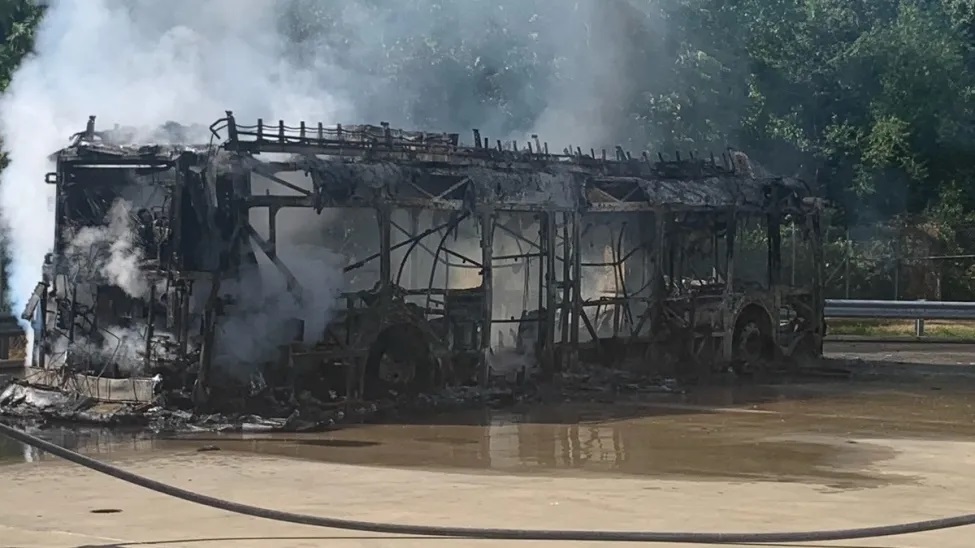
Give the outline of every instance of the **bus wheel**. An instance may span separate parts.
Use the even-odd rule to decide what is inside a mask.
[[[737,323],[734,335],[734,343],[732,361],[732,368],[736,374],[752,374],[765,369],[774,356],[772,338],[769,323],[763,312],[759,314],[750,314],[742,316]]]

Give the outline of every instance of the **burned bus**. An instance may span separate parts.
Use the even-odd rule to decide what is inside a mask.
[[[472,143],[463,145],[458,134],[396,130],[386,124],[326,127],[321,124],[239,124],[230,112],[207,129],[169,125],[152,134],[122,128],[96,132],[94,121],[55,157],[56,169],[46,181],[56,187],[56,237],[41,280],[23,315],[34,328],[33,376],[82,388],[94,399],[147,399],[162,391],[198,405],[267,397],[293,402],[299,393],[349,400],[428,390],[448,385],[551,376],[590,363],[693,378],[730,367],[742,372],[821,353],[824,328],[819,218],[823,206],[802,181],[760,173],[741,152],[674,158],[570,147],[554,153],[535,136],[526,141],[502,143],[474,131]]]

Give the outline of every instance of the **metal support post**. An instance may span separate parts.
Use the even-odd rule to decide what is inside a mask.
[[[537,293],[538,326],[537,333],[537,348],[540,352],[546,345],[545,340],[545,317],[542,313],[546,306],[545,288],[546,256],[544,252],[547,216],[537,214],[536,218],[539,222],[538,239],[538,246]],[[530,265],[532,259],[526,259]]]
[[[276,217],[280,208],[276,207],[268,207],[268,238],[269,248],[276,257]]]
[[[555,238],[556,232],[556,213],[544,213],[544,235],[542,240],[545,263],[546,297],[546,312],[544,320],[545,342],[545,366],[549,374],[554,373],[556,369],[554,348],[556,321],[556,302],[557,298]]]
[[[806,218],[808,234],[810,239],[810,249],[812,261],[812,303],[822,303],[824,288],[824,260],[822,247],[823,243],[822,229],[818,213],[813,213]],[[815,339],[816,351],[821,353],[826,327],[823,307],[815,306],[813,316],[814,328],[817,335]]]
[[[570,322],[571,349],[569,355],[569,367],[574,367],[578,361],[578,352],[580,325],[580,319],[582,312],[583,298],[581,292],[582,247],[581,242],[581,213],[575,212],[571,215],[572,229],[572,241],[571,245],[572,261],[572,302]]]
[[[412,289],[418,288],[418,284],[421,276],[421,262],[418,257],[413,256],[408,259],[410,261],[409,268],[410,273],[408,287]],[[410,218],[410,234],[411,238],[418,238],[420,230],[420,220],[421,210],[412,208],[409,212]]]
[[[213,275],[210,291],[203,315],[203,339],[200,352],[198,376],[193,389],[193,399],[195,407],[199,410],[203,408],[209,403],[210,385],[210,375],[213,358],[216,335],[216,312],[217,304],[220,299],[221,277],[222,273],[217,272]],[[232,243],[236,243],[237,236]]]
[[[34,347],[36,351],[34,362],[41,368],[45,368],[47,360],[47,337],[48,293],[49,286],[47,280],[44,280],[39,303],[40,313],[38,319],[39,324],[37,333],[35,336]]]
[[[234,193],[238,196],[252,196],[252,172],[245,169],[239,157],[235,155],[231,160],[231,183]],[[256,264],[256,258],[252,253],[252,247],[247,246],[248,256],[243,258],[243,250],[246,240],[242,238],[233,238],[229,249],[227,270],[230,275],[239,279],[242,259],[245,263]],[[234,223],[238,226],[242,225],[250,226],[249,217],[249,208],[242,201],[236,209]]]
[[[562,286],[562,298],[560,314],[561,338],[560,342],[564,345],[569,342],[569,313],[572,306],[571,301],[571,285],[570,281],[571,275],[571,253],[570,226],[570,213],[563,213],[562,216]],[[560,369],[564,366],[565,356],[563,353],[560,360]]]
[[[181,358],[186,356],[188,349],[190,322],[190,301],[192,293],[192,281],[184,280],[177,288],[177,293],[179,296],[179,336],[179,355]]]
[[[148,372],[151,366],[152,340],[154,336],[155,320],[156,285],[155,280],[151,280],[147,305],[146,318],[145,356],[145,371]]]
[[[488,384],[490,377],[490,367],[488,356],[491,349],[493,329],[493,241],[494,222],[493,212],[485,211],[480,214],[482,279],[483,315],[480,348],[481,352],[480,363],[480,382],[483,386]]]
[[[925,327],[925,320],[923,317],[915,318],[915,336],[919,338],[924,337]],[[919,302],[924,302],[926,299],[920,299]]]
[[[779,212],[776,209],[767,215],[768,259],[767,267],[768,269],[768,282],[770,288],[780,285],[782,276],[781,269],[781,220]]]
[[[75,338],[77,309],[77,295],[78,283],[76,282],[71,285],[69,316],[69,330],[68,339],[71,343],[75,342]]]
[[[389,298],[389,290],[391,282],[392,272],[391,241],[391,221],[390,217],[391,213],[388,207],[381,205],[376,208],[377,221],[379,225],[380,247],[380,293],[384,301]]]

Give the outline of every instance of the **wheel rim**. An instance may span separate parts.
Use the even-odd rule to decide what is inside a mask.
[[[756,322],[752,321],[744,325],[740,331],[737,341],[737,353],[740,359],[748,363],[753,363],[762,359],[764,352],[764,338],[761,329]]]
[[[412,360],[398,361],[385,352],[380,360],[379,369],[379,378],[385,383],[392,385],[407,385],[414,380],[416,373],[416,368],[415,364]]]

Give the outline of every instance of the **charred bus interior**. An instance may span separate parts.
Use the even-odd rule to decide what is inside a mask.
[[[549,377],[586,363],[691,379],[731,367],[742,373],[820,354],[824,332],[819,220],[822,205],[800,180],[759,175],[743,153],[672,159],[581,149],[552,153],[538,139],[502,144],[474,132],[472,145],[462,145],[458,134],[411,132],[381,126],[239,125],[230,113],[207,129],[172,126],[150,139],[125,130],[95,131],[93,117],[71,146],[55,154],[56,170],[47,180],[57,188],[55,241],[41,280],[23,315],[34,327],[33,369],[94,388],[102,399],[141,397],[133,390],[106,395],[108,380],[141,379],[148,393],[166,393],[170,404],[219,407],[296,404],[302,397],[337,403],[435,389],[448,385],[522,381],[532,376]]]

